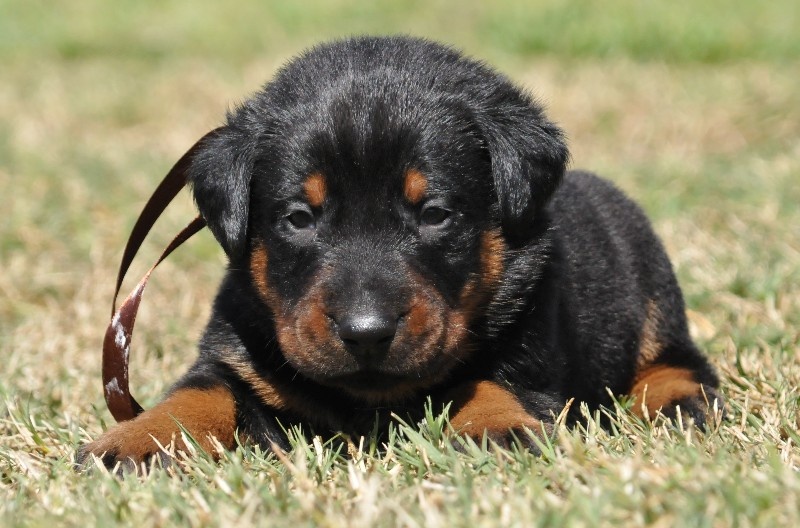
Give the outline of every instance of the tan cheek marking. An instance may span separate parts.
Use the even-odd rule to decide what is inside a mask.
[[[296,321],[296,314],[284,313],[280,298],[267,282],[268,261],[268,255],[263,243],[258,243],[253,250],[250,262],[250,272],[258,293],[261,298],[270,309],[274,318],[275,329],[280,343],[285,353],[303,357],[307,351],[301,346],[295,331]]]
[[[267,280],[268,264],[268,253],[262,242],[259,242],[253,249],[250,259],[250,271],[252,279],[260,296],[267,306],[271,308],[276,315],[278,314],[279,302],[279,298],[276,292],[272,289]]]
[[[504,267],[505,244],[499,230],[490,230],[482,234],[480,245],[480,263],[478,273],[468,280],[460,293],[458,305],[455,309],[449,309],[442,298],[438,303],[429,297],[436,290],[422,278],[416,277],[414,281],[418,292],[414,295],[406,321],[407,330],[411,338],[421,342],[414,344],[419,351],[417,355],[421,362],[430,354],[443,353],[453,361],[458,361],[470,355],[474,351],[468,339],[469,328],[479,308],[490,300],[502,278]],[[423,290],[429,293],[418,293]]]
[[[434,316],[434,307],[424,295],[415,294],[406,321],[407,328],[412,337],[418,338],[429,332],[439,318]]]
[[[167,448],[173,441],[178,450],[186,451],[186,447],[181,438],[178,422],[184,427],[206,452],[215,456],[213,437],[227,449],[235,448],[236,408],[233,396],[227,388],[221,386],[209,389],[181,389],[172,394],[156,406],[130,421],[119,424],[86,448],[100,457],[104,453],[116,453],[117,460],[131,459],[138,463],[159,451],[158,443]]]
[[[451,425],[459,432],[473,437],[482,437],[485,432],[503,434],[514,428],[525,426],[533,430],[540,430],[542,423],[528,413],[514,395],[494,382],[486,381],[479,381],[466,384],[454,390],[450,395],[455,413],[450,420]]]
[[[636,397],[636,402],[633,407],[633,412],[638,416],[643,417],[642,400],[651,417],[655,415],[656,411],[686,397],[693,397],[698,396],[702,393],[700,384],[695,381],[692,373],[689,369],[660,365],[656,365],[645,370],[638,375],[630,392],[631,396]]]
[[[338,349],[341,353],[344,347],[338,336],[334,333],[324,300],[327,284],[327,272],[323,271],[316,274],[311,280],[311,287],[285,316],[285,320],[279,329],[279,340],[286,354],[294,360],[319,368],[323,367],[322,363],[331,360],[330,354],[322,353],[323,349],[329,352]]]
[[[499,230],[491,230],[483,233],[481,240],[480,259],[480,273],[479,277],[468,280],[461,292],[460,297],[457,321],[463,324],[469,324],[474,317],[475,313],[480,306],[487,302],[496,289],[501,280],[504,269],[505,244]]]
[[[505,242],[499,230],[496,229],[483,232],[481,243],[481,254],[480,252],[481,264],[482,282],[484,289],[493,290],[501,280],[504,269],[504,259],[506,248]]]
[[[461,359],[469,355],[473,349],[468,339],[468,332],[469,318],[472,314],[466,314],[462,311],[458,310],[452,310],[447,314],[445,334],[444,349],[449,356],[456,357]]]
[[[427,180],[423,174],[418,170],[414,169],[410,169],[405,173],[404,190],[404,195],[410,204],[417,204],[424,198],[427,187]]]
[[[307,304],[308,313],[302,324],[304,333],[308,335],[311,341],[321,344],[330,341],[334,339],[329,322],[321,301],[318,297],[308,299]]]
[[[642,370],[652,363],[660,356],[663,346],[658,337],[658,328],[660,317],[660,312],[654,300],[649,300],[647,307],[647,314],[640,335],[639,354],[637,358],[637,370]]]
[[[332,327],[331,320],[328,316],[322,298],[321,291],[313,291],[298,303],[298,312],[294,327],[298,337],[304,344],[301,349],[295,350],[295,355],[303,355],[306,362],[319,364],[321,350],[334,350],[344,346]]]
[[[405,318],[404,323],[403,339],[408,350],[406,357],[407,364],[416,364],[418,368],[425,370],[423,366],[440,354],[445,360],[458,361],[464,348],[456,350],[450,346],[449,342],[457,332],[450,331],[450,316],[452,311],[448,309],[444,299],[438,294],[437,290],[422,277],[411,271],[413,294],[408,313]],[[425,372],[426,380],[418,386],[429,386],[435,380],[439,380],[447,374],[447,369],[443,368],[436,372]]]
[[[323,203],[326,197],[327,188],[324,176],[320,173],[313,173],[304,181],[304,190],[308,203],[313,207],[320,207]]]

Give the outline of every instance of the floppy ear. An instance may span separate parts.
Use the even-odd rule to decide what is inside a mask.
[[[204,139],[202,146],[193,159],[188,174],[197,206],[209,228],[232,262],[244,254],[248,220],[250,187],[250,181],[253,165],[252,149],[248,147],[248,138],[241,132],[228,126],[219,128],[216,133]]]
[[[506,97],[492,108],[486,110],[484,117],[479,125],[486,141],[491,161],[492,173],[497,194],[504,233],[512,239],[524,239],[532,227],[534,218],[538,210],[544,206],[562,179],[569,156],[562,132],[557,126],[546,119],[541,109],[531,98],[519,93],[519,97]]]

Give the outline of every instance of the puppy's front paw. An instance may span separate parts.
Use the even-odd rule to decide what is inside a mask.
[[[173,440],[174,436],[170,431],[169,438],[166,442],[156,441],[157,435],[165,439],[165,431],[155,431],[151,434],[145,434],[146,427],[132,427],[135,422],[126,422],[115,427],[105,433],[96,440],[81,447],[76,454],[76,467],[81,468],[91,467],[94,457],[108,469],[115,469],[121,472],[134,472],[143,465],[150,466],[156,456],[162,467],[167,467],[170,463],[170,455],[162,448],[167,448]]]
[[[697,426],[707,430],[712,429],[717,424],[717,420],[726,420],[726,411],[723,399],[715,389],[705,385],[701,385],[700,393],[672,400],[667,406],[661,408],[660,412],[668,418],[675,420],[679,410],[684,419],[690,419]]]
[[[539,451],[532,434],[542,436],[550,434],[552,427],[538,420],[528,413],[514,395],[494,382],[486,381],[468,383],[452,392],[454,414],[450,418],[451,425],[457,433],[468,436],[480,443],[484,437],[501,447],[508,448],[516,441],[532,451]]]
[[[119,465],[123,471],[141,467],[142,463],[149,465],[155,456],[159,457],[162,466],[169,465],[170,455],[163,449],[173,445],[178,451],[189,451],[181,435],[182,428],[188,432],[202,450],[214,456],[218,455],[216,450],[217,442],[227,449],[235,447],[235,404],[232,394],[224,386],[208,389],[187,388],[178,390],[152,409],[130,421],[119,424],[94,441],[80,448],[75,459],[79,467],[85,467],[94,454],[109,470]]]
[[[685,418],[691,419],[698,427],[708,427],[715,417],[714,413],[715,407],[724,419],[725,413],[724,400],[713,387],[695,381],[693,372],[684,368],[656,365],[644,371],[638,378],[631,391],[631,395],[636,398],[632,410],[636,416],[654,418],[658,412],[673,420],[677,418],[678,412]]]

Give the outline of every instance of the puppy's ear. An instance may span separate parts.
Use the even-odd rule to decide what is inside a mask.
[[[538,210],[544,206],[562,179],[569,156],[562,132],[557,126],[546,119],[540,107],[528,96],[517,92],[516,96],[507,96],[491,108],[484,111],[479,124],[489,151],[495,188],[498,198],[503,230],[508,238],[524,240],[533,227],[533,220]]]
[[[188,178],[192,186],[195,201],[202,216],[215,237],[232,261],[243,255],[245,251],[249,208],[250,180],[253,167],[253,152],[248,146],[248,138],[231,127],[222,127],[203,140],[202,146],[194,157],[188,172]]]

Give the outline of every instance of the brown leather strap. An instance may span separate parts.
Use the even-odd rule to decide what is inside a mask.
[[[188,150],[173,167],[158,186],[140,214],[127,243],[119,268],[112,305],[112,317],[104,338],[102,373],[105,399],[112,416],[119,422],[132,419],[144,410],[130,393],[128,370],[131,339],[136,316],[143,292],[151,273],[172,251],[205,226],[204,220],[198,216],[172,240],[159,258],[124,301],[117,312],[115,308],[117,299],[124,278],[138,250],[152,227],[161,214],[187,183],[186,172],[192,159],[207,138],[217,133],[221,129],[215,129],[207,134]]]

